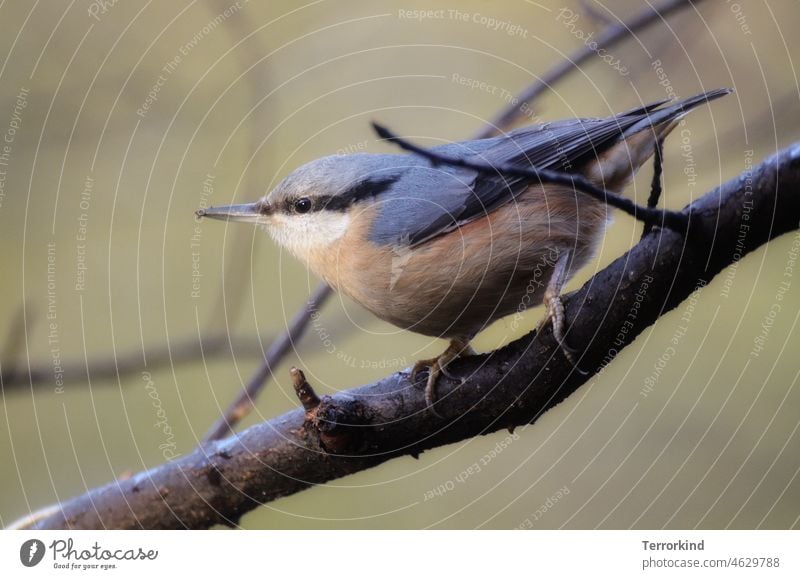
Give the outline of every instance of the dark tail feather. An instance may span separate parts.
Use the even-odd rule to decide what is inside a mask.
[[[625,131],[625,138],[645,129],[657,126],[676,119],[701,105],[731,93],[734,92],[732,89],[724,88],[710,91],[691,97],[669,106],[652,110],[653,105],[639,109],[640,114],[647,116]],[[656,104],[659,106],[665,103],[661,102]]]
[[[652,111],[665,104],[673,100],[668,98],[663,100],[647,104],[647,105],[635,108],[625,112],[615,115],[619,117],[634,116],[639,116]]]

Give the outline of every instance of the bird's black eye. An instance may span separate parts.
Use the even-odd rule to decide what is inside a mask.
[[[312,206],[311,200],[307,198],[299,198],[294,203],[294,209],[296,213],[303,214],[307,213],[311,210]]]

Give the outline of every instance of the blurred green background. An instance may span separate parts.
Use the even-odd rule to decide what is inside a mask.
[[[0,363],[5,377],[43,367],[45,382],[5,381],[0,418],[0,521],[3,525],[38,508],[190,451],[260,363],[256,354],[304,302],[318,281],[251,227],[194,221],[197,206],[257,199],[296,166],[320,156],[340,152],[392,150],[376,141],[367,124],[374,118],[428,143],[468,137],[524,87],[603,27],[603,18],[582,11],[579,2],[528,1],[366,2],[129,1],[110,3],[11,0],[0,5],[0,126],[8,155],[0,197],[0,268]],[[800,274],[781,298],[777,297],[794,238],[786,235],[742,260],[640,337],[609,368],[483,463],[482,459],[509,436],[505,431],[400,460],[266,505],[242,518],[247,528],[682,528],[787,528],[800,526],[799,334]],[[704,1],[607,51],[617,68],[595,57],[535,102],[540,119],[609,115],[648,101],[730,85],[737,93],[692,114],[665,145],[665,205],[676,208],[800,137],[796,57],[800,56],[800,8],[795,0],[730,2]],[[362,384],[441,351],[444,343],[391,328],[338,295],[278,370],[246,425],[298,406],[286,370],[298,364],[321,394]],[[599,256],[569,286],[575,288],[637,241],[641,226],[621,215],[610,229]],[[176,344],[230,333],[235,347],[185,363],[168,363]],[[476,348],[489,351],[530,330],[542,313],[537,307],[516,332],[503,320],[477,339]],[[613,21],[626,18],[646,4],[630,0],[589,3]],[[133,372],[105,378],[94,364],[116,365],[134,360]],[[651,170],[645,169],[629,192],[641,201],[647,196]],[[168,364],[142,360],[144,348],[166,354]],[[421,21],[412,10],[442,10]],[[468,88],[464,77],[497,89]],[[672,352],[669,339],[686,326]],[[462,476],[477,461],[481,471]]]

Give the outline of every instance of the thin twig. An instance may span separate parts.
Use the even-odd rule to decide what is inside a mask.
[[[310,412],[320,405],[320,399],[307,380],[304,373],[296,367],[290,368],[290,376],[297,396],[308,416]]]
[[[101,385],[104,380],[125,376],[146,370],[151,371],[166,366],[175,366],[195,361],[202,357],[209,358],[228,354],[238,356],[263,357],[263,349],[258,345],[273,339],[271,335],[261,336],[261,342],[254,340],[252,335],[248,336],[241,335],[232,337],[224,333],[217,333],[200,338],[189,338],[172,342],[169,347],[161,345],[143,350],[139,348],[118,354],[116,361],[109,360],[107,355],[98,356],[86,362],[73,363],[69,362],[61,363],[64,383],[86,382],[88,376]],[[9,361],[8,353],[3,353],[0,381],[5,389],[27,386],[41,386],[54,382],[52,363],[38,361],[27,368],[14,367]]]
[[[606,49],[656,22],[664,19],[673,12],[701,2],[703,0],[668,0],[654,7],[648,6],[625,22],[610,26],[598,34],[590,46],[583,46],[575,51],[524,89],[512,103],[504,109],[489,123],[474,135],[476,139],[489,137],[511,125],[519,117],[524,113],[521,107],[524,103],[529,103],[551,87],[556,82],[596,54],[601,49]]]
[[[88,376],[98,385],[109,384],[106,380],[114,379],[115,388],[118,383],[116,379],[147,370],[152,372],[162,367],[172,367],[197,361],[202,358],[207,359],[226,356],[264,359],[264,344],[276,339],[275,335],[267,334],[254,338],[254,333],[233,335],[223,332],[171,341],[170,346],[160,345],[145,349],[135,348],[117,354],[116,364],[105,355],[99,355],[81,363],[67,362],[62,363],[63,383],[86,383]],[[52,362],[37,361],[24,368],[12,365],[8,350],[8,348],[0,359],[0,383],[7,392],[22,387],[40,387],[54,382]],[[330,322],[331,329],[344,330],[345,323],[349,327],[353,321],[353,316],[367,316],[365,311],[338,317]],[[18,342],[23,329],[13,335]],[[28,318],[29,326],[31,317],[29,312]],[[302,350],[303,344],[296,344]]]
[[[286,354],[294,348],[294,344],[299,340],[311,319],[313,313],[317,312],[332,292],[331,287],[326,284],[320,284],[302,309],[297,312],[291,321],[285,333],[281,334],[271,345],[265,356],[260,368],[250,379],[237,398],[227,409],[222,416],[212,427],[202,440],[205,443],[222,438],[230,434],[234,426],[250,413],[255,398],[270,375]]]
[[[444,155],[415,145],[397,136],[385,127],[376,123],[372,123],[374,129],[381,138],[391,141],[403,149],[426,158],[434,164],[441,164],[466,168],[479,172],[504,176],[513,176],[571,187],[613,207],[617,208],[646,223],[660,223],[678,233],[684,233],[689,229],[690,218],[688,214],[639,206],[629,199],[597,187],[580,174],[566,173],[544,169],[527,168],[509,164],[491,164]]]
[[[663,155],[663,137],[656,139],[654,146],[653,165],[653,174],[650,193],[647,202],[647,207],[651,209],[657,207],[662,191]],[[644,224],[642,238],[649,234],[655,224],[651,222]]]

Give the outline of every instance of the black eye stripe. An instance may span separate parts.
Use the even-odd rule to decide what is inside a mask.
[[[360,182],[346,191],[335,196],[324,196],[319,198],[319,205],[318,209],[325,209],[337,211],[344,211],[354,204],[365,199],[379,196],[390,188],[392,184],[398,180],[400,176],[386,176],[384,177],[368,179]]]
[[[345,211],[354,204],[365,199],[378,196],[388,190],[391,185],[398,180],[400,176],[390,176],[381,178],[367,179],[356,184],[346,191],[337,195],[320,195],[312,197],[302,197],[286,200],[284,205],[286,213],[296,213],[303,214],[322,210]],[[302,207],[297,206],[302,203]]]

